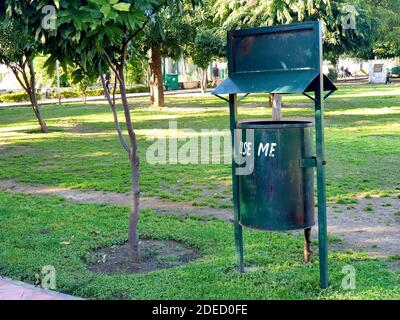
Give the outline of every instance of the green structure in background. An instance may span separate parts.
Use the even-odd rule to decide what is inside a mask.
[[[177,90],[179,89],[178,74],[166,74],[165,77],[165,86],[166,90]]]
[[[323,111],[325,99],[337,89],[322,71],[322,31],[319,21],[261,28],[238,30],[228,32],[228,78],[211,93],[229,102],[230,112],[230,124],[232,139],[232,169],[234,213],[235,241],[239,259],[239,271],[244,272],[242,226],[246,226],[263,230],[281,230],[304,229],[305,237],[305,249],[310,250],[310,233],[314,220],[313,169],[317,170],[318,210],[318,225],[320,280],[321,288],[329,287],[328,267],[325,166]],[[266,93],[279,94],[302,93],[315,102],[315,149],[312,142],[313,125],[312,121],[237,121],[237,94],[243,94],[242,99],[252,93]],[[228,100],[220,95],[229,94]]]

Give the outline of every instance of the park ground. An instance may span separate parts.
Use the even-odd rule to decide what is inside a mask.
[[[146,151],[155,138],[168,131],[170,121],[177,121],[178,136],[191,127],[195,136],[203,135],[201,129],[227,130],[229,125],[227,103],[209,95],[167,96],[167,109],[149,108],[147,98],[131,98],[132,114],[139,140],[139,153],[141,160],[141,193],[143,200],[139,229],[142,239],[175,240],[197,251],[198,257],[186,264],[171,268],[136,274],[115,274],[97,273],[87,267],[93,261],[93,250],[117,246],[126,242],[129,213],[127,196],[130,186],[129,164],[116,136],[111,114],[106,103],[71,104],[60,106],[43,106],[42,111],[52,133],[46,135],[39,133],[31,108],[0,108],[0,275],[32,284],[44,265],[53,265],[57,273],[57,291],[89,299],[400,299],[400,85],[381,86],[355,85],[340,85],[340,90],[328,99],[325,112],[327,173],[327,194],[329,202],[330,243],[329,266],[331,287],[326,290],[319,289],[319,274],[316,238],[314,233],[314,250],[316,254],[311,264],[303,264],[303,236],[296,232],[281,233],[244,230],[246,271],[243,275],[237,272],[231,220],[231,181],[229,164],[151,164],[146,161]],[[306,97],[293,95],[284,98],[283,118],[308,119],[313,117],[312,105]],[[241,101],[239,111],[241,119],[270,117],[266,95],[253,95]],[[356,287],[350,290],[342,289],[343,267],[352,265],[356,272]]]

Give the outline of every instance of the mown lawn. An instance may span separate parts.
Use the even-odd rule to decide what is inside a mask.
[[[1,109],[0,116],[1,166],[0,179],[11,178],[21,182],[62,186],[73,188],[125,192],[129,190],[128,162],[116,136],[110,111],[105,104],[73,105],[43,107],[44,116],[53,132],[48,135],[34,133],[37,127],[29,108]],[[400,179],[392,179],[400,176],[399,158],[400,154],[400,85],[385,86],[371,86],[343,87],[331,97],[326,106],[326,145],[328,196],[332,201],[346,199],[362,192],[372,192],[384,194],[395,194],[400,192]],[[149,164],[146,160],[146,150],[154,142],[154,138],[168,131],[169,121],[177,121],[177,136],[182,135],[184,130],[188,128],[195,130],[194,136],[200,137],[202,129],[228,130],[228,113],[225,101],[209,96],[189,98],[176,96],[167,98],[168,106],[177,108],[161,110],[146,108],[147,100],[131,100],[132,106],[136,107],[132,112],[139,139],[139,150],[141,161],[141,191],[144,196],[158,196],[177,201],[183,200],[214,206],[230,206],[230,165],[211,165],[193,164],[183,165],[171,165]],[[244,99],[239,114],[243,118],[270,117],[270,110],[265,108],[266,97],[261,94]],[[313,111],[306,97],[290,96],[285,98],[284,103],[288,108],[284,109],[284,117],[313,117]],[[178,141],[180,147],[186,141]],[[185,106],[195,107],[188,110]]]
[[[202,299],[213,298],[277,299],[400,298],[400,275],[398,269],[391,267],[393,261],[372,259],[365,254],[349,251],[342,253],[330,251],[331,289],[319,290],[317,257],[311,265],[302,264],[302,235],[245,230],[246,262],[252,270],[242,275],[236,272],[232,226],[221,221],[158,215],[148,210],[141,212],[140,231],[143,238],[170,239],[179,240],[198,249],[203,257],[184,266],[145,274],[126,276],[111,276],[94,274],[86,270],[84,263],[89,250],[125,242],[127,234],[128,208],[102,205],[75,205],[58,198],[42,198],[0,191],[0,274],[31,282],[44,265],[56,266],[58,290],[88,298],[127,298],[131,299],[182,298]],[[43,184],[81,189],[127,192],[130,186],[128,162],[116,136],[110,111],[104,103],[84,105],[45,106],[41,109],[53,133],[46,135],[37,133],[37,126],[29,108],[0,109],[0,180],[9,179],[32,184]],[[382,86],[344,86],[330,98],[326,107],[327,189],[329,200],[341,202],[353,202],[356,194],[364,193],[398,197],[400,193],[400,85]],[[155,165],[146,162],[146,150],[154,141],[145,139],[157,137],[168,129],[170,119],[178,122],[178,136],[187,128],[195,129],[193,136],[201,136],[200,129],[227,130],[229,124],[226,103],[210,96],[189,97],[167,97],[168,108],[161,110],[147,108],[147,100],[131,99],[132,113],[138,135],[141,161],[141,191],[144,196],[156,196],[179,202],[184,201],[216,207],[231,207],[230,178],[230,166],[222,164]],[[270,110],[266,108],[267,96],[255,95],[244,99],[240,111],[241,118],[270,117]],[[284,117],[312,117],[313,113],[309,100],[300,96],[290,96],[284,98]],[[355,265],[357,272],[356,289],[347,291],[340,288],[343,277],[342,267],[347,264]]]
[[[0,208],[2,224],[0,235],[0,273],[16,279],[33,282],[35,274],[40,272],[44,264],[56,267],[57,290],[91,299],[318,299],[400,299],[400,273],[388,268],[390,261],[373,260],[364,254],[349,251],[345,253],[330,252],[331,287],[326,290],[319,289],[319,275],[317,258],[311,265],[302,264],[302,236],[288,233],[264,232],[245,230],[246,253],[246,264],[252,269],[243,274],[236,272],[232,228],[230,224],[218,220],[206,221],[195,217],[189,218],[163,216],[147,211],[141,212],[140,231],[143,238],[179,240],[188,245],[198,249],[202,256],[186,265],[145,274],[112,276],[95,274],[86,270],[84,263],[90,250],[102,246],[109,246],[124,242],[127,234],[128,211],[125,207],[90,205],[75,205],[64,203],[60,198],[40,198],[4,192],[0,194]],[[341,290],[342,268],[348,263],[356,268],[356,290]]]

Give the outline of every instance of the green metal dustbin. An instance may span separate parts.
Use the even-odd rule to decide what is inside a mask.
[[[177,90],[179,89],[178,74],[166,74],[165,77],[165,84],[166,90]]]
[[[309,228],[314,225],[313,170],[312,166],[307,166],[307,162],[313,161],[313,122],[301,121],[245,121],[238,124],[238,128],[241,129],[242,141],[241,145],[245,148],[241,155],[247,158],[251,156],[254,166],[251,174],[238,176],[238,183],[240,210],[239,220],[242,225],[253,228],[265,230],[288,230]]]
[[[238,265],[240,272],[244,272],[243,226],[269,230],[304,229],[304,262],[309,263],[312,255],[311,244],[311,227],[314,223],[313,188],[313,169],[316,174],[318,205],[318,233],[320,284],[321,288],[329,287],[328,266],[327,215],[326,200],[324,117],[324,101],[338,89],[323,73],[323,31],[320,21],[307,21],[309,22],[228,31],[227,38],[228,77],[211,93],[229,103],[230,127],[233,153],[232,158],[232,189],[235,244],[238,255]],[[314,101],[315,121],[315,143],[312,148],[312,123],[302,122],[284,122],[274,123],[247,121],[238,123],[238,103],[252,93],[271,94],[302,94]],[[252,152],[256,152],[253,167],[248,165]],[[249,137],[254,135],[253,146],[248,145]],[[262,149],[258,157],[258,150],[261,142]],[[241,131],[236,129],[250,129]]]

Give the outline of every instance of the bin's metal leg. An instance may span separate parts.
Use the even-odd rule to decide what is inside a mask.
[[[237,218],[235,217],[234,225],[235,237],[235,243],[236,249],[238,256],[238,266],[239,272],[243,273],[244,271],[243,249],[243,240],[242,227],[239,222]]]
[[[236,122],[237,116],[237,94],[230,94],[229,97],[230,122],[230,126],[232,143],[232,188],[233,196],[234,218],[234,223],[235,245],[238,256],[238,267],[240,272],[244,272],[243,255],[243,240],[242,227],[240,223],[239,205],[238,182],[238,178],[236,174],[236,164],[233,152],[234,152]]]
[[[304,243],[304,262],[307,263],[311,262],[311,258],[313,254],[313,252],[311,248],[311,227],[309,228],[304,229],[305,242]]]
[[[243,251],[243,240],[242,225],[240,224],[239,217],[239,207],[238,190],[237,185],[238,187],[238,181],[234,168],[232,173],[236,175],[233,176],[233,190],[234,212],[234,225],[235,241],[236,251],[238,255],[238,266],[240,273],[244,272]]]
[[[323,96],[322,92],[323,84],[323,75],[321,72],[320,79],[318,88],[315,92],[316,103],[315,108],[316,143],[317,165],[317,178],[318,200],[318,225],[319,253],[320,275],[320,284],[321,288],[326,288],[329,286],[328,269],[328,254],[327,231],[326,193],[325,176],[325,164],[326,164],[324,152],[324,135],[323,112]]]

